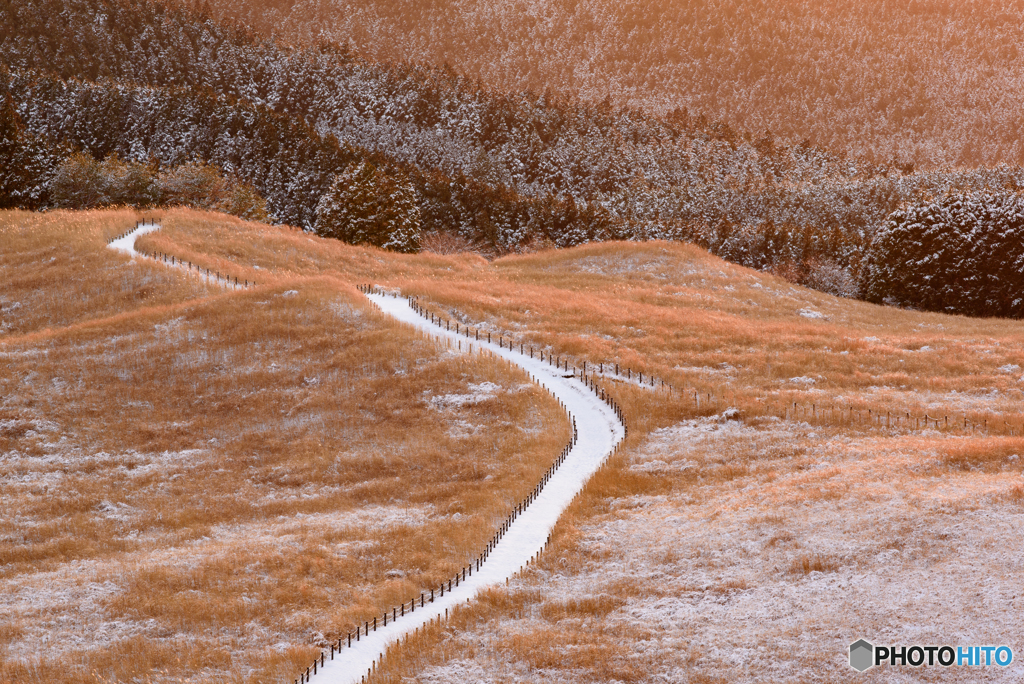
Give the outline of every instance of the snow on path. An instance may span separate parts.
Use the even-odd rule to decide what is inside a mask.
[[[391,644],[477,595],[483,589],[502,584],[525,566],[544,546],[557,520],[586,482],[601,466],[624,435],[624,427],[610,407],[602,401],[578,379],[568,378],[547,363],[494,344],[472,341],[474,347],[485,349],[518,365],[561,400],[576,422],[578,440],[535,501],[514,521],[482,567],[450,592],[377,630],[338,652],[319,669],[315,679],[316,684],[356,684],[373,669],[376,662]],[[465,338],[421,318],[404,298],[370,293],[369,297],[384,313],[442,340],[461,341],[464,347],[469,343]]]
[[[612,409],[578,379],[567,376],[547,363],[491,343],[467,340],[458,334],[432,323],[418,315],[405,298],[370,293],[367,297],[385,313],[442,341],[450,340],[456,347],[460,341],[467,349],[486,350],[519,366],[560,400],[575,420],[578,440],[536,499],[515,519],[479,569],[443,596],[435,596],[434,601],[354,641],[351,648],[341,649],[317,671],[316,684],[347,684],[360,682],[392,643],[470,600],[484,589],[502,584],[526,566],[543,548],[557,520],[586,482],[601,466],[624,436],[624,427]],[[136,256],[145,256],[135,249],[136,237],[161,229],[157,223],[142,223],[124,236],[109,243],[109,247]],[[168,266],[189,270],[180,263],[164,262]]]
[[[137,237],[159,230],[162,225],[155,223],[139,223],[136,228],[132,230],[125,235],[108,243],[108,247],[126,253],[131,257],[156,258],[140,252],[135,249],[135,244]],[[248,282],[244,286],[226,277],[220,277],[220,274],[215,274],[208,269],[204,270],[197,266],[193,267],[180,261],[163,261],[165,266],[185,271],[198,277],[209,283],[216,283],[222,286],[237,289],[248,287]]]
[[[161,226],[155,223],[139,223],[136,228],[120,238],[111,241],[108,245],[110,248],[128,253],[131,257],[142,256],[135,248],[136,237],[159,230]]]

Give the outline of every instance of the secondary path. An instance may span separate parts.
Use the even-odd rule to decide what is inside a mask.
[[[160,224],[143,222],[122,236],[109,242],[108,247],[128,254],[133,257],[142,257],[151,258],[161,262],[166,266],[179,269],[197,277],[207,283],[214,283],[230,289],[240,289],[250,287],[249,282],[240,283],[238,278],[232,279],[227,276],[165,255],[161,256],[141,253],[135,249],[135,243],[138,237],[161,229]]]
[[[613,410],[580,380],[555,368],[547,362],[492,343],[468,339],[420,317],[405,298],[379,294],[368,294],[368,298],[391,317],[425,332],[442,343],[449,340],[454,348],[461,342],[463,348],[499,356],[520,367],[559,400],[575,421],[577,441],[536,499],[514,520],[480,567],[456,587],[386,626],[382,626],[337,652],[320,667],[314,677],[316,684],[357,684],[372,671],[387,648],[399,639],[472,599],[482,590],[503,584],[528,564],[543,548],[557,520],[588,480],[602,465],[625,435],[624,426]],[[110,243],[110,247],[135,256],[142,256],[135,248],[136,237],[160,229],[157,223],[145,223]]]
[[[117,250],[125,252],[132,256],[142,256],[136,251],[135,246],[136,239],[140,236],[160,229],[160,225],[155,223],[140,223],[137,227],[124,235],[108,243],[108,247]]]

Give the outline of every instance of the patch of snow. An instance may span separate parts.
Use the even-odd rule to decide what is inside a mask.
[[[440,410],[455,408],[460,408],[480,403],[496,396],[503,388],[491,382],[487,381],[482,383],[469,385],[470,392],[463,394],[450,394],[433,397],[429,400],[431,407]]]
[[[798,314],[802,317],[810,319],[823,320],[828,320],[828,316],[822,313],[812,309],[804,308],[799,310]]]
[[[739,421],[742,417],[740,410],[734,407],[730,407],[722,412],[717,418],[719,422],[734,421]]]

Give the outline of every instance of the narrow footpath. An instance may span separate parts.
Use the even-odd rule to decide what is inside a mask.
[[[544,361],[494,343],[473,341],[421,317],[405,297],[372,293],[366,295],[380,310],[398,321],[419,329],[443,344],[460,345],[472,353],[490,353],[518,366],[560,401],[575,423],[577,438],[563,461],[534,500],[513,520],[479,569],[450,590],[385,626],[381,626],[331,654],[315,672],[315,684],[358,684],[372,672],[388,646],[432,621],[441,619],[456,606],[464,605],[484,589],[503,584],[529,564],[544,547],[559,517],[593,474],[601,467],[625,435],[625,428],[613,409],[580,379]],[[134,246],[137,236],[160,229],[158,224],[144,224],[108,244],[112,248],[140,257]]]
[[[580,380],[540,360],[496,344],[472,341],[473,350],[488,351],[520,367],[562,402],[575,421],[578,438],[565,459],[540,494],[512,524],[482,567],[449,593],[387,625],[334,654],[333,660],[327,660],[312,680],[317,684],[358,684],[371,672],[389,645],[426,624],[444,616],[447,611],[464,604],[486,588],[501,585],[527,565],[543,548],[558,519],[587,481],[603,464],[624,436],[624,427],[613,410]],[[421,317],[406,298],[370,293],[369,298],[385,313],[426,333],[443,343],[448,339],[454,347],[460,341],[465,349],[469,344],[465,338]]]

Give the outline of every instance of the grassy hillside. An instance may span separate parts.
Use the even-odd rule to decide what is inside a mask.
[[[616,362],[722,398],[698,408],[690,397],[606,381],[606,386],[625,407],[631,431],[626,450],[593,480],[584,497],[560,522],[557,545],[507,591],[499,591],[415,645],[393,652],[378,681],[609,681],[836,681],[847,677],[846,647],[861,636],[882,643],[961,643],[971,640],[1021,645],[1010,629],[1020,608],[1016,579],[1024,546],[1009,532],[1024,521],[1022,470],[1024,331],[1018,323],[901,311],[828,297],[721,261],[689,245],[603,245],[503,259],[475,287],[413,283],[444,312],[463,312],[470,321],[487,320],[500,331],[593,364]],[[888,416],[952,416],[951,429],[922,429],[917,421],[888,422]],[[967,416],[990,427],[977,432],[958,427]],[[1014,672],[986,672],[983,681],[1003,681]],[[863,419],[867,410],[887,418],[881,425]],[[729,407],[741,409],[739,421],[724,417]],[[796,401],[803,411],[778,412]],[[976,672],[955,681],[976,681]]]
[[[542,471],[565,437],[561,413],[514,372],[438,349],[373,313],[351,286],[365,281],[419,295],[428,307],[579,362],[605,365],[604,385],[626,411],[631,436],[563,519],[540,563],[505,590],[496,590],[439,630],[428,631],[388,658],[379,679],[643,681],[653,675],[675,680],[724,681],[776,677],[819,682],[842,676],[846,645],[861,636],[903,643],[1013,643],[1010,632],[1021,549],[1010,529],[1020,525],[1024,330],[1017,322],[907,312],[828,296],[727,262],[681,243],[608,243],[486,261],[476,256],[398,255],[216,215],[176,209],[160,214],[163,229],[139,239],[139,246],[261,282],[260,288],[237,293],[199,290],[183,276],[169,274],[166,300],[99,302],[48,326],[40,315],[0,338],[4,358],[0,495],[7,511],[1,538],[0,681],[92,682],[152,675],[156,680],[277,682],[324,641],[458,566],[489,532],[494,516]],[[84,252],[103,266],[80,275],[75,293],[108,291],[111,268],[123,274],[128,292],[160,271],[102,249],[103,238],[135,220],[131,212],[52,215],[4,214],[5,235],[15,235],[24,255],[4,262],[12,274],[41,248],[72,272]],[[624,382],[609,371],[613,363],[666,381],[687,393]],[[31,283],[3,294],[39,309]],[[970,596],[981,590],[995,602],[981,619]],[[787,647],[754,662],[744,654],[780,641]],[[61,245],[65,230],[83,236],[73,247]],[[952,421],[922,428],[923,413]],[[915,599],[923,585],[943,604]]]
[[[513,501],[521,500],[568,440],[568,425],[554,400],[500,363],[438,348],[375,312],[347,278],[260,272],[258,288],[232,294],[105,248],[105,238],[136,222],[134,211],[1,215],[4,331],[0,340],[0,621],[0,682],[221,681],[279,682],[293,677],[320,646],[395,603],[434,585],[479,552]],[[227,231],[269,230],[182,211],[166,217],[201,229],[214,224]],[[340,260],[378,259],[375,253],[331,243]],[[273,229],[302,248],[294,232]]]
[[[1020,110],[1016,98],[1024,71],[1019,23],[1024,9],[1019,2],[959,1],[782,2],[762,3],[741,0],[620,2],[602,0],[498,3],[487,0],[439,0],[427,3],[387,0],[355,3],[333,0],[238,3],[214,0],[217,11],[291,40],[312,40],[327,36],[373,59],[449,63],[499,89],[550,91],[596,103],[605,100],[665,114],[681,106],[751,131],[771,130],[780,135],[886,161],[930,167],[1024,162],[1024,149],[1019,138]]]
[[[788,141],[750,121],[730,126],[745,104],[712,118],[683,107],[644,109],[489,84],[437,63],[382,61],[360,56],[344,44],[345,35],[290,44],[273,34],[212,16],[208,10],[151,0],[44,0],[34,5],[0,0],[0,19],[12,29],[0,36],[0,151],[0,207],[82,209],[121,203],[143,206],[184,203],[199,208],[219,208],[250,218],[272,214],[275,220],[358,243],[366,225],[371,244],[415,252],[421,240],[455,240],[490,255],[528,252],[543,245],[571,246],[595,241],[664,239],[691,241],[732,262],[785,275],[794,282],[834,294],[963,313],[1018,315],[1015,297],[968,286],[979,264],[952,258],[941,280],[930,273],[929,256],[874,249],[901,208],[935,215],[929,206],[952,194],[972,204],[1009,206],[1024,186],[1021,166],[916,168],[902,152],[857,156],[808,141]],[[832,49],[835,41],[786,18],[787,6],[771,5],[772,16],[734,12],[750,45],[772,21]],[[816,96],[841,109],[848,102],[829,89],[827,97],[803,81],[822,76],[816,62],[777,98],[816,112]],[[860,124],[877,120],[874,103],[849,115],[814,114],[859,140],[871,140]],[[753,71],[795,61],[786,38],[767,50],[734,56]],[[956,139],[934,142],[948,152],[973,142],[958,126],[972,121],[972,109],[959,103],[954,122],[943,119],[933,126]],[[984,144],[1015,150],[1017,126],[986,112]],[[731,93],[743,79],[716,62],[672,71],[689,83],[726,73]],[[871,71],[827,52],[822,62],[843,69],[841,84]],[[921,300],[894,278],[867,278],[890,270],[937,291]],[[871,48],[865,58],[893,72],[899,96],[919,92]],[[959,233],[1004,231],[983,208],[979,225],[961,226]],[[1008,239],[1009,249],[989,249],[1013,271],[1020,240]],[[717,24],[694,10],[699,30],[674,29],[690,38]],[[893,25],[910,32],[917,25],[893,8]],[[405,197],[400,230],[390,216],[397,196]],[[897,129],[914,146],[914,123],[900,120]],[[379,179],[359,189],[347,186],[362,174]],[[861,23],[876,15],[859,6],[849,9]],[[869,31],[859,45],[889,45]],[[700,48],[711,55],[722,38],[716,34]],[[359,209],[331,213],[360,196]],[[212,185],[236,188],[217,197]],[[772,109],[758,100],[751,106],[760,113]],[[845,24],[821,19],[831,32]],[[205,173],[212,187],[194,187]],[[437,5],[437,11],[462,11],[457,6]],[[299,17],[314,5],[295,5]]]

